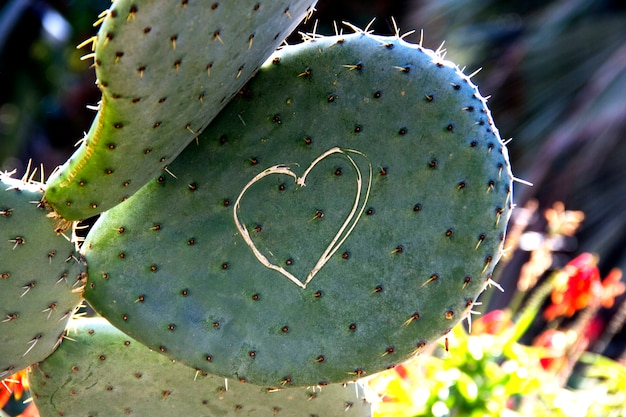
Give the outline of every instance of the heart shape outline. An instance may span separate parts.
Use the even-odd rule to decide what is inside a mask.
[[[259,173],[246,184],[238,196],[233,207],[233,215],[235,224],[245,242],[262,265],[278,272],[303,289],[311,282],[314,277],[330,259],[353,231],[362,215],[370,195],[373,175],[372,165],[367,155],[357,150],[335,147],[326,151],[316,158],[299,177],[289,166],[282,164],[272,166]],[[294,179],[296,186],[301,188],[306,186],[306,177],[318,163],[333,154],[340,154],[345,156],[350,162],[356,172],[356,193],[354,202],[348,215],[337,232],[303,282],[284,268],[271,262],[261,252],[254,243],[246,226],[239,217],[241,200],[249,188],[259,181],[268,176],[278,174],[288,175]],[[350,154],[359,155],[366,159],[369,167],[365,195],[362,202],[363,176],[359,167]]]

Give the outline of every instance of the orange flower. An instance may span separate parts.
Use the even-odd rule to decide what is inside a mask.
[[[613,307],[616,297],[622,294],[626,291],[626,285],[621,281],[622,275],[622,271],[618,268],[613,268],[609,273],[602,282],[602,293],[600,302],[603,307],[608,308]]]
[[[589,253],[583,253],[575,258],[566,265],[563,270],[563,279],[558,279],[552,292],[551,297],[552,304],[544,311],[544,317],[548,320],[552,320],[557,317],[562,316],[570,317],[576,312],[584,308],[590,304],[595,297],[599,297],[602,293],[602,286],[600,280],[600,273],[597,267],[597,258],[593,255]]]
[[[0,410],[4,407],[11,397],[12,395],[16,400],[20,399],[24,391],[28,389],[27,373],[25,369],[16,373],[5,379],[0,382]]]

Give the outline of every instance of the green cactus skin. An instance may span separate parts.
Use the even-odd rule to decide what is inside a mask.
[[[164,173],[126,202],[101,216],[82,247],[89,264],[89,283],[84,294],[89,303],[116,326],[151,347],[203,371],[239,378],[261,385],[289,384],[303,386],[344,381],[371,374],[413,357],[426,344],[441,337],[470,312],[474,301],[491,281],[492,271],[501,255],[506,226],[512,207],[512,177],[506,151],[479,90],[455,65],[419,45],[411,45],[396,37],[383,37],[359,33],[339,37],[319,38],[281,50],[260,69],[259,73],[192,145],[169,168],[176,178]],[[306,173],[305,187],[296,184]]]
[[[115,0],[109,10],[103,14],[102,26],[93,42],[95,49],[93,58],[102,99],[95,119],[88,133],[75,153],[48,181],[46,199],[56,211],[69,220],[85,219],[106,210],[124,200],[164,169],[198,134],[240,88],[312,8],[316,0],[241,0],[237,1],[163,0]]]
[[[101,318],[77,319],[69,328],[77,327],[70,335],[76,342],[64,342],[56,352],[29,374],[35,402],[42,417],[55,416],[105,416],[109,417],[133,415],[159,417],[183,416],[224,417],[300,417],[371,416],[370,405],[364,401],[361,388],[353,384],[343,386],[338,384],[312,388],[266,388],[201,373],[184,365],[174,362],[131,339]]]
[[[46,358],[60,342],[67,322],[82,299],[80,290],[86,280],[86,269],[74,253],[74,244],[54,231],[59,226],[54,219],[47,217],[48,211],[41,204],[43,193],[40,185],[11,178],[7,173],[0,174],[0,379],[29,366]]]

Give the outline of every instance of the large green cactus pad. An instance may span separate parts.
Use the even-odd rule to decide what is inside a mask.
[[[119,328],[157,350],[204,371],[246,379],[255,383],[307,385],[348,380],[387,368],[416,354],[424,345],[444,335],[470,311],[477,296],[485,288],[500,254],[510,210],[512,179],[507,155],[483,98],[467,76],[433,52],[399,39],[358,34],[318,39],[284,49],[259,70],[258,75],[189,148],[169,168],[176,178],[164,173],[124,204],[101,216],[84,246],[90,269],[85,298]]]
[[[86,279],[85,267],[74,253],[74,244],[58,233],[62,227],[53,219],[47,216],[49,212],[41,202],[44,194],[39,184],[11,178],[7,173],[0,173],[0,379],[29,366],[46,358],[60,342],[67,322],[82,298],[80,291]]]
[[[174,362],[131,339],[102,319],[78,319],[69,327],[77,329],[69,335],[74,341],[64,342],[56,352],[29,374],[35,402],[42,417],[63,416],[85,417],[92,416],[120,417],[133,416],[170,417],[174,415],[189,417],[201,416],[206,417],[311,417],[370,416],[370,406],[362,399],[361,388],[355,385],[329,385],[325,387],[270,389],[200,373],[184,365]]]
[[[103,17],[102,25],[93,43],[95,50],[93,57],[102,98],[97,115],[88,133],[75,153],[49,180],[46,198],[55,210],[70,220],[85,219],[118,204],[137,190],[168,165],[177,154],[202,131],[208,123],[241,87],[311,9],[316,0],[249,0],[227,1],[191,0],[115,0]]]

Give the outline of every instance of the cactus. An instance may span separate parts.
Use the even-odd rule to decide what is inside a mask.
[[[480,293],[492,282],[491,273],[501,255],[506,226],[512,207],[512,177],[507,153],[484,100],[470,78],[440,54],[405,42],[401,36],[381,37],[355,28],[356,34],[328,37],[306,34],[304,44],[284,47],[261,66],[262,62],[312,7],[315,0],[218,2],[143,0],[116,0],[102,16],[99,35],[90,40],[102,100],[92,126],[74,155],[43,184],[11,179],[9,173],[1,174],[0,213],[4,246],[0,246],[1,302],[0,377],[39,361],[31,378],[41,415],[155,415],[176,412],[188,415],[367,415],[370,411],[357,388],[340,386],[400,363],[416,354],[470,315]],[[77,321],[76,343],[60,343],[66,336],[66,323],[83,296],[106,319]],[[61,234],[76,220],[102,213],[77,255]]]
[[[93,57],[98,83],[102,93],[97,115],[88,133],[75,153],[48,181],[46,199],[55,210],[69,220],[85,219],[106,210],[127,198],[169,164],[182,149],[199,134],[208,123],[294,28],[305,14],[310,13],[315,0],[256,0],[211,2],[156,0],[115,0],[109,10],[101,14],[101,27],[96,37],[90,39],[94,52],[85,56]]]
[[[201,373],[172,361],[129,338],[102,319],[76,319],[69,327],[77,327],[71,336],[77,343],[65,343],[51,356],[29,374],[35,401],[42,416],[124,416],[128,415],[149,416],[221,416],[260,417],[291,416],[295,417],[326,416],[370,416],[370,406],[363,400],[360,387],[352,384],[348,386],[332,385],[321,387],[283,389],[279,387],[268,389]]]
[[[64,225],[49,217],[45,205],[41,202],[43,195],[41,184],[30,181],[11,178],[10,173],[0,173],[0,357],[0,380],[47,357],[61,342],[67,322],[82,298],[80,294],[86,278],[85,267],[78,260],[74,250],[74,245],[61,235]]]
[[[512,208],[512,180],[507,153],[478,88],[454,65],[436,53],[394,37],[381,37],[358,31],[352,35],[329,37],[312,36],[308,42],[280,50],[192,145],[161,175],[125,202],[101,216],[83,246],[91,277],[84,295],[91,305],[120,329],[155,350],[199,370],[267,386],[305,386],[347,381],[391,367],[416,354],[428,343],[446,334],[461,318],[469,318],[474,301],[491,281],[491,273],[501,254],[506,224]]]

